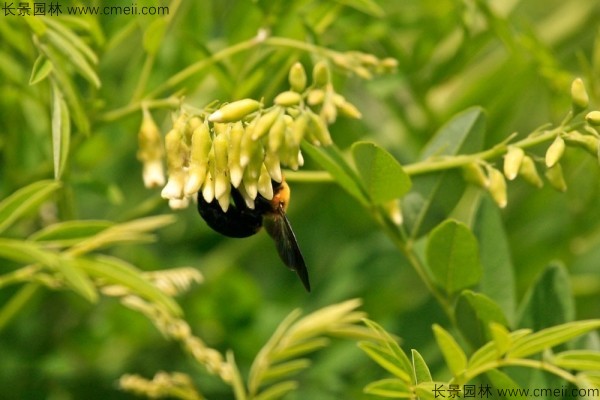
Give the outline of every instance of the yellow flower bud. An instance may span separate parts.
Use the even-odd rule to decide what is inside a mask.
[[[336,93],[333,98],[334,99],[334,103],[341,115],[343,115],[350,118],[359,119],[363,116],[358,109],[351,103],[347,101],[344,97]]]
[[[254,126],[252,132],[252,140],[256,141],[256,140],[260,139],[263,135],[267,133],[277,119],[281,117],[283,113],[283,109],[280,107],[276,107],[264,114],[259,117],[258,120]]]
[[[292,134],[290,139],[294,142],[290,143],[286,143],[286,145],[290,145],[299,146],[307,130],[310,118],[306,113],[304,113],[294,120],[292,127]]]
[[[213,201],[215,197],[214,195],[215,187],[214,176],[210,173],[212,172],[208,171],[202,188],[202,195],[205,201],[209,203]]]
[[[504,160],[503,168],[505,176],[509,180],[514,180],[517,176],[519,172],[521,165],[523,159],[525,155],[524,151],[520,148],[515,146],[509,146],[506,154]]]
[[[228,209],[230,205],[230,197],[231,187],[228,183],[227,188],[227,190],[219,197],[217,199],[220,206],[223,211],[223,212],[227,212]]]
[[[315,114],[311,112],[310,115],[310,119],[309,123],[308,130],[317,140],[320,145],[327,146],[333,144],[328,128],[324,121],[320,117]]]
[[[564,178],[561,165],[557,163],[557,164],[546,170],[545,175],[552,187],[561,192],[565,192],[567,190],[567,186]]]
[[[279,156],[278,153],[271,152],[267,152],[265,155],[264,164],[268,171],[271,178],[272,179],[278,182],[281,182],[283,177],[282,176]]]
[[[227,176],[228,164],[227,156],[228,144],[226,135],[222,134],[217,136],[213,142],[213,147],[215,163],[215,196],[217,199],[223,196],[229,188],[230,182]]]
[[[260,173],[258,181],[258,191],[265,199],[270,200],[273,198],[273,188],[270,175],[265,165],[263,163],[261,166]]]
[[[519,175],[527,182],[531,184],[536,187],[540,188],[543,186],[543,182],[538,173],[536,168],[535,163],[531,157],[525,155],[522,160],[521,165],[519,171]]]
[[[307,103],[312,106],[318,105],[322,103],[324,103],[323,102],[325,98],[325,92],[323,89],[315,88],[317,89],[312,89],[308,92],[307,97]]]
[[[318,87],[322,87],[326,85],[330,82],[330,73],[328,65],[325,61],[320,61],[313,67],[313,83]]]
[[[221,123],[230,122],[235,122],[240,120],[259,109],[262,103],[252,99],[243,99],[224,105],[218,110],[212,113],[208,118],[209,122],[217,122]]]
[[[258,118],[255,118],[246,128],[243,135],[241,140],[240,157],[239,163],[244,169],[250,161],[252,155],[260,145],[259,142],[252,139],[252,133],[257,122]]]
[[[208,165],[208,154],[212,146],[212,142],[208,125],[204,123],[202,123],[195,128],[191,139],[190,162],[188,173],[188,178],[185,187],[185,194],[190,196],[199,191],[203,183],[206,176]]]
[[[284,118],[280,118],[274,123],[269,132],[268,143],[268,150],[272,153],[276,153],[279,149],[283,142],[285,133],[286,125],[286,119],[284,115]]]
[[[237,188],[241,182],[243,175],[243,168],[240,163],[241,147],[242,139],[244,135],[245,131],[242,123],[238,121],[233,126],[230,132],[228,154],[228,167],[230,175],[231,184]]]
[[[586,121],[589,125],[596,126],[600,126],[600,111],[590,111],[585,117]]]
[[[498,170],[494,168],[490,168],[488,172],[489,172],[489,181],[490,183],[488,189],[493,199],[500,208],[504,208],[507,204],[507,191],[506,182],[503,174]]]
[[[576,131],[572,131],[565,135],[565,140],[569,143],[577,146],[582,148],[587,151],[595,157],[598,153],[599,140],[595,136],[582,134]]]
[[[149,111],[144,108],[142,123],[138,135],[139,149],[137,153],[137,159],[143,163],[143,179],[145,187],[149,188],[164,185],[165,181],[162,159],[164,151],[161,134]]]
[[[580,78],[576,78],[572,83],[571,88],[571,95],[574,114],[577,114],[587,108],[589,104],[589,98],[587,93],[583,82]]]
[[[301,63],[297,62],[290,69],[288,78],[292,90],[296,92],[301,93],[306,88],[307,78],[305,70]]]
[[[475,162],[472,162],[467,164],[462,167],[463,178],[468,182],[476,185],[483,188],[488,188],[490,183],[489,180],[480,164]]]
[[[545,157],[545,162],[547,167],[550,168],[554,166],[561,158],[564,152],[565,148],[565,141],[561,136],[557,136],[554,141],[549,147],[546,152]]]
[[[302,101],[302,97],[299,93],[292,91],[286,91],[279,94],[275,97],[274,102],[277,105],[285,107],[289,107],[297,105]]]

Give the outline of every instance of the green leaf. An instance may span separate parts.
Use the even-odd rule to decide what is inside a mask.
[[[100,81],[94,69],[86,59],[77,47],[73,45],[73,43],[53,30],[48,30],[46,35],[54,47],[58,49],[75,68],[79,74],[80,74],[98,89],[101,85]]]
[[[381,350],[382,349],[394,359],[393,364],[403,371],[395,376],[402,377],[408,376],[406,382],[414,383],[414,379],[410,378],[413,372],[413,367],[407,355],[398,344],[396,340],[381,326],[375,322],[365,318],[364,322],[370,330],[374,332]]]
[[[405,382],[411,382],[412,380],[411,375],[403,369],[397,358],[385,347],[371,342],[362,341],[358,343],[359,348],[365,352],[369,357],[383,368]]]
[[[94,257],[84,258],[83,257],[74,259],[78,267],[86,271],[89,275],[104,279],[109,283],[123,286],[140,296],[145,298],[162,306],[168,311],[177,316],[182,314],[180,307],[173,299],[165,294],[143,277],[140,271],[130,264],[120,259],[112,257],[98,255]]]
[[[436,341],[441,350],[445,360],[451,372],[455,377],[461,375],[464,371],[467,365],[467,359],[466,355],[462,349],[451,335],[439,325],[434,324],[433,328]]]
[[[375,395],[388,398],[412,398],[413,394],[410,389],[402,380],[392,378],[375,381],[369,384],[364,388],[364,392],[368,394]]]
[[[396,159],[385,150],[373,143],[367,142],[357,142],[352,145],[352,151],[355,163],[364,185],[369,196],[375,204],[381,204],[402,197],[410,188],[411,184],[410,179]]]
[[[54,176],[56,180],[59,180],[65,167],[69,151],[69,146],[71,130],[69,112],[61,91],[56,85],[53,85],[53,102],[52,125],[53,158],[54,162]]]
[[[490,323],[497,323],[506,326],[508,323],[500,307],[485,295],[468,290],[464,290],[461,294],[457,302],[455,309],[455,316],[458,327],[462,334],[469,342],[473,346],[478,348],[493,338],[490,329]]]
[[[50,195],[60,188],[60,183],[55,181],[46,180],[33,183],[23,188],[18,190],[11,195],[0,202],[0,233],[4,231],[17,220],[26,214],[35,210],[43,201],[47,200]]]
[[[575,307],[573,295],[570,286],[570,279],[568,271],[562,265],[550,265],[544,271],[535,283],[529,290],[524,297],[519,313],[519,326],[530,328],[537,330],[551,326],[574,320],[575,316]]]
[[[300,371],[309,367],[311,363],[310,359],[303,358],[305,359],[296,359],[289,361],[273,365],[270,365],[268,369],[262,374],[261,379],[261,383],[269,381],[279,380],[290,376],[296,374]]]
[[[414,371],[415,380],[416,384],[424,382],[432,382],[432,377],[429,369],[424,359],[420,353],[416,350],[412,349],[411,351],[412,355],[412,360]]]
[[[357,10],[375,17],[383,17],[385,14],[384,10],[373,0],[335,0],[339,3],[356,9]]]
[[[278,399],[282,397],[286,394],[298,388],[298,382],[289,380],[291,381],[287,381],[281,382],[269,387],[257,395],[252,398],[255,400],[273,400]]]
[[[359,201],[362,205],[369,205],[368,198],[359,178],[335,146],[317,147],[303,140],[302,146],[302,150],[312,158],[324,169],[329,172],[340,186]]]
[[[87,300],[92,303],[96,302],[98,298],[98,294],[95,286],[88,276],[82,271],[74,260],[67,257],[61,257],[60,262],[58,265],[57,269],[61,272],[69,286]]]
[[[421,237],[442,221],[447,218],[461,198],[466,186],[460,172],[455,170],[412,176],[412,189],[403,199],[402,209],[406,227],[412,238]],[[481,108],[470,108],[458,114],[439,130],[422,152],[421,161],[434,157],[473,153],[482,150],[484,142],[485,126],[485,114]]]
[[[151,22],[147,28],[144,33],[143,40],[143,45],[144,49],[148,54],[155,55],[160,47],[163,38],[167,27],[167,20],[164,18],[158,18]]]
[[[114,225],[112,222],[99,220],[78,220],[62,222],[50,225],[32,234],[28,239],[31,240],[41,242],[46,246],[66,247],[74,245]]]
[[[560,325],[544,329],[538,332],[522,337],[515,341],[512,349],[508,352],[507,357],[518,358],[523,358],[540,352],[544,350],[564,343],[576,337],[600,328],[600,320],[581,320]]]
[[[432,231],[427,241],[426,254],[427,262],[435,282],[449,294],[453,294],[463,289],[478,283],[481,276],[481,265],[479,261],[478,245],[476,239],[467,226],[462,223],[452,220],[447,220]]]
[[[507,349],[500,348],[495,337],[494,341],[490,341],[473,353],[468,363],[468,368],[472,370],[479,367],[484,364],[491,362],[501,357]],[[508,340],[511,344],[520,338],[530,334],[532,330],[526,329],[521,329],[508,334]]]
[[[493,369],[486,372],[486,375],[492,384],[495,389],[501,389],[509,391],[513,391],[510,395],[502,396],[496,391],[493,392],[501,399],[511,400],[514,399],[519,399],[526,400],[527,398],[526,396],[518,395],[520,389],[523,389],[516,382],[503,372],[496,369]]]
[[[43,249],[39,244],[16,239],[12,239],[0,238],[0,257],[14,261],[18,263],[29,264],[38,263],[55,269],[59,263],[58,254],[54,252]]]
[[[94,64],[98,64],[98,58],[95,53],[78,34],[74,33],[70,28],[66,26],[58,19],[50,17],[42,17],[43,21],[58,34],[60,35],[73,46],[91,63]],[[82,23],[82,19],[76,19],[78,27],[91,32],[93,29],[90,24]]]
[[[573,350],[571,351],[566,351],[559,353],[552,357],[552,363],[564,369],[571,369],[581,371],[600,371],[600,351],[586,350]]]
[[[310,353],[325,347],[329,344],[330,340],[328,338],[320,337],[311,338],[301,342],[284,348],[276,353],[273,357],[273,362],[281,361],[292,358],[309,353]]]
[[[40,54],[34,63],[29,81],[29,85],[34,85],[40,82],[46,78],[50,73],[53,69],[53,65],[47,58]]]
[[[503,311],[509,322],[514,322],[516,303],[516,293],[514,273],[514,269],[510,255],[510,249],[499,210],[489,197],[485,197],[481,205],[474,228],[474,233],[478,240],[480,258],[483,270],[482,278],[480,282],[480,291],[496,303]]]

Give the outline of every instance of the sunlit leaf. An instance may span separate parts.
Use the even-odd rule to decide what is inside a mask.
[[[375,395],[387,398],[412,398],[413,394],[410,389],[403,381],[399,379],[390,378],[376,381],[369,384],[364,388],[364,392],[368,394]]]
[[[428,238],[426,252],[427,262],[435,282],[449,294],[453,294],[463,289],[477,284],[481,276],[481,268],[477,240],[466,225],[457,221],[447,220],[433,230]]]
[[[261,376],[261,380],[263,383],[276,380],[283,379],[296,374],[300,371],[309,367],[311,363],[309,359],[295,359],[293,360],[272,365],[269,366],[269,369]]]
[[[52,64],[47,58],[40,54],[34,63],[31,74],[29,82],[30,85],[35,85],[43,80],[49,75],[53,68]]]
[[[432,382],[432,377],[429,368],[421,354],[417,350],[411,349],[412,356],[412,360],[414,371],[415,379],[417,384],[424,382]]]
[[[458,376],[463,373],[467,365],[467,360],[466,355],[462,349],[451,335],[439,325],[435,324],[433,327],[436,341],[452,374]]]
[[[158,18],[153,21],[150,24],[144,32],[143,43],[144,48],[148,54],[156,54],[159,48],[165,33],[167,26],[167,20],[163,18]]]
[[[384,149],[373,143],[367,142],[355,142],[352,147],[352,152],[356,166],[369,196],[375,204],[380,204],[402,197],[411,187],[410,179],[396,159]]]
[[[47,36],[49,40],[75,67],[78,73],[79,73],[97,88],[101,86],[100,80],[94,69],[77,48],[63,36],[52,30],[47,30]]]
[[[581,320],[560,325],[544,329],[526,336],[514,341],[512,349],[508,352],[507,356],[514,358],[521,358],[538,353],[544,350],[566,342],[576,337],[600,328],[600,320]]]
[[[507,349],[500,350],[496,340],[487,343],[472,354],[468,363],[468,368],[471,369],[477,368],[484,364],[491,362],[499,358]],[[508,338],[511,344],[520,338],[530,334],[532,330],[526,329],[522,329],[509,333]]]
[[[252,398],[255,400],[272,400],[279,399],[288,393],[297,389],[299,384],[295,381],[283,381],[285,382],[280,382],[274,385],[270,386],[266,389],[254,397]]]
[[[17,220],[25,215],[34,211],[41,203],[49,198],[54,192],[60,188],[60,183],[55,181],[49,181],[38,181],[18,190],[11,195],[0,202],[0,233],[5,230]]]
[[[61,272],[69,286],[83,297],[90,302],[96,302],[98,298],[98,294],[95,286],[88,276],[79,267],[75,261],[67,257],[61,257],[60,262],[57,266],[57,269]]]
[[[69,151],[69,146],[71,131],[69,112],[61,91],[56,85],[53,85],[52,137],[53,149],[54,171],[54,176],[56,180],[60,179],[65,166]]]
[[[106,256],[93,256],[95,257],[73,259],[78,267],[84,270],[91,276],[105,279],[108,283],[120,285],[130,289],[133,292],[151,301],[161,305],[167,310],[175,315],[181,315],[181,310],[179,306],[173,299],[162,292],[143,277],[140,271],[130,264],[120,259]]]
[[[365,352],[370,358],[382,367],[405,382],[409,382],[412,380],[410,374],[403,369],[398,360],[388,349],[380,345],[370,342],[363,341],[358,344],[359,348]]]
[[[573,350],[569,351],[565,351],[557,354],[552,357],[552,363],[562,368],[583,371],[600,371],[600,351],[586,350]]]
[[[99,233],[109,227],[115,225],[112,222],[99,220],[76,220],[74,221],[67,221],[50,225],[36,232],[29,237],[29,240],[39,241],[46,245],[61,247],[71,246]]]

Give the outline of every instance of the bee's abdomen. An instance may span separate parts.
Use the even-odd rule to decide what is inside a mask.
[[[200,191],[198,195],[198,211],[209,227],[221,234],[229,237],[242,238],[254,235],[259,231],[262,226],[262,217],[261,213],[247,208],[239,207],[233,204],[228,208],[227,212],[224,213],[216,199],[209,203],[205,201]]]

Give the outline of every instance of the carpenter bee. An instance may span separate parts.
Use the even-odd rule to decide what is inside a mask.
[[[258,194],[256,198],[254,209],[249,208],[237,188],[231,187],[231,197],[233,202],[224,213],[216,199],[209,203],[205,201],[200,191],[198,195],[198,211],[209,227],[218,232],[228,237],[241,238],[248,237],[257,233],[263,225],[275,242],[279,256],[287,267],[296,272],[306,290],[310,292],[310,286],[307,268],[293,231],[285,212],[290,198],[290,189],[285,181],[280,182],[272,181],[274,195],[271,201]]]

